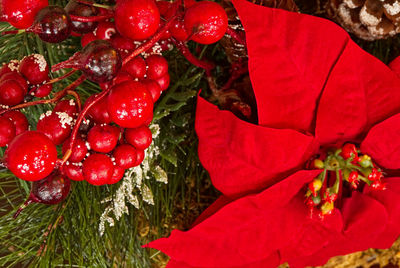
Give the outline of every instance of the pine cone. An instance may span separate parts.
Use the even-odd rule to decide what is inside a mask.
[[[327,8],[328,9],[328,13],[333,19],[339,23],[348,31],[353,33],[360,38],[371,41],[373,40],[385,38],[392,36],[400,32],[400,0],[329,0]]]

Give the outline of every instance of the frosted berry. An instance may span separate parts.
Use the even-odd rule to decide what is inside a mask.
[[[3,117],[7,118],[14,124],[15,128],[15,135],[18,135],[28,130],[29,126],[28,120],[27,119],[25,115],[19,111],[15,110],[11,110],[13,111],[9,111],[3,114]]]
[[[128,73],[134,78],[139,78],[139,79],[144,77],[146,73],[146,63],[144,59],[139,56],[138,56],[129,61],[123,68],[124,71]]]
[[[113,153],[113,157],[115,158],[115,163],[120,167],[126,169],[130,169],[128,168],[134,167],[137,161],[137,150],[132,146],[128,144],[123,144],[118,146],[117,146]]]
[[[3,64],[3,65],[0,70],[0,77],[1,79],[4,74],[15,72],[18,72],[19,66],[19,61],[17,60],[12,60],[7,64]]]
[[[69,158],[68,159],[69,162],[72,162],[77,163],[82,161],[85,157],[88,151],[88,149],[83,139],[79,137],[76,137],[73,147],[71,148],[72,152]],[[64,155],[67,151],[69,147],[70,143],[70,138],[69,137],[64,143],[62,147],[62,152]]]
[[[4,117],[0,117],[0,147],[3,147],[9,144],[16,135],[16,129],[14,123],[6,117],[2,116]]]
[[[107,98],[102,98],[89,109],[88,114],[96,123],[102,124],[106,124],[111,123],[111,118],[109,114],[107,109],[108,105]],[[98,95],[92,95],[87,99],[86,103],[92,102],[91,101]]]
[[[75,0],[71,0],[67,5],[65,8],[66,12],[70,15],[74,15],[84,17],[88,17],[95,16],[99,14],[99,10],[96,7],[83,4],[80,3]],[[72,31],[78,33],[83,34],[91,32],[97,27],[98,23],[96,22],[84,22],[72,21]]]
[[[201,44],[211,44],[216,42],[220,40],[224,35],[227,29],[228,25],[228,20],[227,15],[224,9],[218,4],[214,2],[208,1],[200,1],[193,5],[188,8],[185,13],[184,18],[184,25],[186,30],[189,34],[191,39],[192,40]]]
[[[13,106],[23,102],[25,95],[25,93],[23,89],[18,82],[11,80],[6,80],[0,83],[0,104],[6,105],[9,106]]]
[[[70,100],[63,100],[57,103],[58,104],[54,107],[53,112],[63,112],[67,114],[71,117],[75,117],[78,112],[78,108],[74,100],[72,99],[68,99]]]
[[[74,163],[68,163],[63,166],[62,169],[63,174],[67,176],[70,179],[76,181],[83,181],[84,179],[83,175],[82,166],[73,164]]]
[[[141,125],[153,116],[153,100],[151,95],[144,85],[139,82],[133,81],[127,81],[114,86],[111,91],[107,99],[108,105],[108,111],[113,122],[114,122],[123,127],[133,128]]]
[[[116,29],[114,23],[107,21],[103,21],[101,22],[100,22],[94,32],[95,35],[97,39],[106,40],[107,40],[111,39],[114,34],[116,34]]]
[[[41,132],[50,138],[55,145],[62,144],[69,136],[71,132],[73,122],[73,118],[71,118],[68,114],[60,112],[53,112],[55,113],[48,112],[47,114],[43,114],[39,120],[37,124],[37,131]]]
[[[30,83],[31,84],[40,84],[48,80],[49,68],[49,67],[45,59],[42,55],[38,54],[33,54],[23,58],[19,66],[19,71]]]
[[[21,29],[25,29],[32,25],[34,21],[35,16],[40,10],[48,5],[48,0],[2,0],[0,6],[0,13],[2,20],[6,21],[16,28]]]
[[[111,178],[107,183],[108,184],[114,184],[118,182],[123,178],[125,171],[126,170],[118,166],[114,166],[113,174]]]
[[[152,134],[150,130],[147,126],[141,126],[137,128],[130,128],[126,129],[125,134],[125,139],[126,139],[128,143],[135,147],[136,149],[143,150],[149,147],[152,141]]]
[[[29,181],[34,181],[42,179],[49,175],[53,171],[57,158],[57,151],[53,142],[45,135],[37,131],[27,131],[15,137],[11,142],[5,153],[5,157],[7,168],[16,176],[21,179]]]
[[[115,10],[115,24],[117,29],[120,34],[133,40],[144,40],[150,37],[157,31],[160,21],[160,14],[158,9],[156,5],[153,0],[119,0],[116,5]]]
[[[107,183],[112,177],[114,168],[113,164],[111,160],[107,155],[101,154],[92,154],[86,158],[86,159],[83,163],[83,169],[82,167],[84,179],[89,183],[93,185],[103,185]]]
[[[87,138],[87,140],[89,144],[91,149],[97,152],[107,153],[112,151],[116,146],[119,138],[120,133],[120,129],[118,127],[107,125],[95,125],[89,132]]]
[[[163,56],[159,55],[150,55],[150,56],[146,58],[146,63],[148,67],[147,72],[147,77],[151,79],[157,79],[162,77],[166,74],[168,73],[168,63],[166,59]]]

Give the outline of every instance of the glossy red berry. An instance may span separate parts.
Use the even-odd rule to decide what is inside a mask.
[[[115,158],[115,163],[120,167],[126,169],[130,169],[128,168],[134,167],[137,161],[137,150],[132,146],[128,144],[123,144],[118,146],[117,146],[113,153],[113,157]]]
[[[62,170],[63,174],[67,176],[70,179],[76,181],[83,181],[84,179],[83,174],[82,167],[83,166],[71,163],[70,163],[63,165]]]
[[[7,73],[0,77],[0,83],[10,80],[18,83],[19,85],[22,89],[25,95],[28,91],[28,85],[26,79],[23,77],[18,73],[13,71],[14,72]]]
[[[165,75],[161,77],[156,79],[156,81],[159,85],[162,91],[166,90],[169,86],[170,82],[170,77],[168,73],[166,74]]]
[[[117,29],[120,34],[133,40],[144,40],[150,37],[157,31],[160,21],[160,14],[158,8],[153,0],[119,0],[116,5],[115,10],[115,24]]]
[[[74,100],[72,99],[68,99],[70,100],[63,100],[57,103],[58,104],[54,107],[53,112],[63,112],[67,114],[71,117],[75,117],[76,116],[78,112],[78,108]]]
[[[16,105],[20,103],[24,100],[25,94],[24,90],[23,89],[19,84],[18,82],[11,80],[7,80],[0,83],[0,104],[6,105],[8,106],[12,106]]]
[[[111,178],[107,183],[108,184],[114,184],[118,182],[123,178],[125,171],[126,170],[118,166],[114,166],[113,174]]]
[[[53,84],[43,84],[41,85],[36,85],[32,86],[31,91],[30,91],[33,96],[40,98],[47,97],[51,92],[53,88]]]
[[[97,39],[95,35],[93,35],[95,34],[91,32],[89,33],[88,33],[82,36],[81,40],[81,44],[82,48],[84,47],[91,42]]]
[[[123,71],[124,71],[130,74],[133,78],[137,78],[140,79],[144,77],[146,73],[146,63],[144,59],[142,57],[138,56],[130,60],[125,66],[124,64]]]
[[[74,15],[82,17],[88,17],[95,16],[99,14],[99,11],[96,7],[79,3],[75,0],[70,0],[65,9],[69,15]],[[96,28],[98,23],[96,22],[84,22],[72,21],[72,31],[78,33],[83,34],[91,32]]]
[[[28,130],[29,126],[28,120],[27,119],[25,115],[19,111],[15,110],[11,110],[13,111],[9,111],[3,114],[3,117],[7,118],[14,124],[15,128],[15,135],[18,135]]]
[[[97,152],[107,153],[112,151],[116,146],[120,135],[120,130],[118,127],[107,125],[95,125],[89,132],[87,138],[88,143],[89,143],[91,149]]]
[[[147,89],[151,94],[154,103],[155,102],[159,99],[159,98],[161,94],[161,88],[158,82],[151,79],[145,79],[141,80],[141,83],[145,85]]]
[[[3,147],[9,144],[16,135],[16,129],[14,123],[6,117],[2,116],[4,117],[0,117],[0,147]]]
[[[127,81],[114,86],[111,91],[107,99],[108,105],[108,111],[113,122],[114,122],[123,127],[132,128],[137,127],[144,124],[148,118],[151,118],[153,114],[153,100],[150,93],[142,83],[134,81]]]
[[[113,37],[112,36],[116,34],[116,29],[114,23],[107,21],[103,21],[101,22],[100,22],[94,32],[95,35],[97,39],[105,40],[109,40]]]
[[[88,150],[84,140],[82,138],[78,137],[76,137],[74,144],[71,150],[73,151],[68,159],[69,162],[73,162],[76,163],[80,162],[85,158],[87,153],[88,153]],[[67,151],[69,147],[70,143],[70,138],[69,137],[64,143],[62,147],[62,152],[64,155]]]
[[[96,103],[89,109],[88,114],[94,121],[95,122],[99,124],[106,124],[111,123],[111,118],[109,113],[108,112],[108,105],[107,98],[102,98],[101,100]],[[87,103],[91,102],[97,95],[91,95],[86,102]]]
[[[37,54],[34,54],[27,56],[22,59],[19,66],[19,72],[28,80],[30,84],[41,84],[47,80],[48,80],[49,68],[49,67],[43,55]]]
[[[137,150],[137,157],[136,162],[134,166],[136,166],[140,165],[143,161],[145,157],[145,153],[144,150]]]
[[[126,141],[137,149],[142,150],[143,150],[149,147],[152,141],[152,134],[150,130],[147,126],[141,126],[137,128],[129,128],[125,130],[125,137]]]
[[[184,18],[184,25],[186,30],[189,34],[191,39],[192,40],[201,44],[210,44],[214,43],[218,41],[223,37],[226,32],[228,25],[228,20],[227,15],[224,9],[218,4],[214,2],[208,1],[200,1],[193,5],[188,8],[185,13]]]
[[[101,154],[92,154],[86,158],[86,159],[83,163],[83,169],[82,167],[84,179],[89,183],[93,185],[103,185],[109,182],[112,177],[114,168],[113,164],[111,160],[107,155]]]
[[[60,112],[49,112],[42,115],[39,120],[37,124],[37,131],[44,133],[48,137],[52,140],[52,142],[56,145],[62,144],[69,136],[71,132],[73,122],[73,118],[68,115],[68,114]]]
[[[179,41],[187,41],[189,38],[189,33],[187,32],[185,27],[184,24],[183,18],[177,17],[179,18],[174,19],[173,23],[172,24],[169,28],[169,31],[174,38]]]
[[[16,28],[21,29],[25,29],[31,26],[37,13],[44,7],[48,6],[48,0],[2,0],[0,6],[0,13],[2,20],[6,21]]]
[[[150,55],[150,56],[146,58],[146,63],[148,67],[147,72],[147,77],[151,79],[157,79],[164,76],[164,75],[168,73],[168,63],[166,59],[163,56],[159,55]]]
[[[34,181],[42,179],[49,175],[53,171],[57,158],[57,151],[53,142],[45,135],[37,131],[26,131],[13,139],[9,145],[5,153],[5,157],[7,168],[16,176],[21,179],[29,181]]]

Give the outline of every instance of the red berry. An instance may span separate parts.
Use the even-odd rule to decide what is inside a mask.
[[[153,114],[153,100],[150,93],[142,83],[134,81],[127,81],[114,86],[107,100],[108,104],[108,111],[113,122],[114,122],[123,127],[133,128],[144,124]]]
[[[0,104],[6,105],[8,106],[12,106],[16,105],[20,103],[24,100],[25,94],[24,90],[23,89],[18,82],[11,80],[6,80],[0,83]]]
[[[120,35],[121,34],[116,33],[111,37],[110,41],[113,47],[119,51],[122,57],[123,57],[128,54],[128,53],[136,48],[136,45],[129,39]]]
[[[5,74],[0,78],[0,83],[9,80],[13,80],[19,84],[23,90],[25,95],[28,91],[28,85],[26,79],[23,77],[17,72],[13,71]]]
[[[155,2],[159,11],[160,15],[167,19],[171,16],[168,16],[170,12],[167,11],[169,11],[171,6],[172,6],[172,3],[168,1],[166,1],[160,0],[162,1],[157,1]]]
[[[357,149],[355,145],[350,143],[346,143],[342,148],[341,156],[346,160],[352,157],[353,157],[353,162],[357,162],[358,160],[358,156]]]
[[[168,73],[168,63],[166,59],[163,56],[159,55],[150,55],[150,56],[146,58],[146,63],[148,67],[147,72],[147,77],[151,79],[157,79],[164,76],[164,75]]]
[[[160,19],[160,14],[158,9],[156,5],[153,0],[119,0],[116,5],[115,10],[115,24],[117,29],[120,34],[133,40],[144,40],[152,36],[157,30],[159,25]]]
[[[102,98],[101,100],[96,103],[89,109],[88,114],[93,120],[95,122],[99,124],[107,124],[111,123],[111,118],[109,114],[107,109],[108,105],[107,98]],[[91,101],[98,95],[92,95],[87,99],[86,103],[92,102]]]
[[[166,74],[165,75],[161,77],[156,79],[156,80],[160,87],[162,91],[166,90],[169,86],[170,82],[170,77],[168,73]]]
[[[152,141],[152,134],[150,130],[147,126],[140,126],[142,127],[134,128],[130,128],[126,129],[125,134],[125,138],[129,144],[130,144],[136,148],[136,149],[143,150],[149,147]]]
[[[368,176],[368,180],[373,181],[381,181],[379,180],[383,177],[382,172],[375,168],[372,168],[372,170],[370,174]]]
[[[48,6],[48,0],[2,0],[0,6],[0,13],[3,19],[8,22],[13,26],[20,29],[25,29],[31,26],[38,11],[47,6]]]
[[[11,110],[13,111],[9,111],[3,114],[3,117],[7,118],[12,121],[15,127],[15,135],[18,135],[28,130],[29,126],[28,120],[27,119],[25,115],[19,111],[15,110]]]
[[[114,85],[116,85],[126,81],[130,81],[133,80],[132,76],[126,72],[122,71],[120,71],[116,77],[115,77],[113,81]]]
[[[70,179],[76,181],[83,181],[84,179],[83,175],[82,166],[71,163],[67,163],[69,164],[65,164],[62,169],[63,174],[64,174]]]
[[[117,146],[113,153],[114,158],[117,165],[122,168],[127,169],[134,167],[137,161],[137,150],[132,146],[128,144],[124,144]]]
[[[36,131],[26,131],[13,139],[9,145],[5,153],[5,157],[8,169],[16,176],[21,179],[29,181],[34,181],[42,179],[49,175],[53,171],[57,158],[57,151],[53,142],[44,134]]]
[[[139,56],[138,56],[129,61],[123,68],[124,71],[128,73],[134,78],[139,78],[139,79],[144,77],[146,73],[146,63],[144,59]]]
[[[37,84],[41,84],[47,80],[48,80],[49,68],[49,67],[45,59],[42,55],[38,54],[33,54],[23,58],[19,66],[19,71],[30,83],[35,85]]]
[[[18,72],[19,66],[19,61],[17,60],[12,60],[7,64],[3,64],[2,68],[0,70],[0,78],[2,78],[2,76],[8,73],[17,72]]]
[[[107,183],[110,184],[114,184],[118,182],[123,178],[125,171],[126,170],[118,166],[114,166],[113,174],[111,178]]]
[[[113,164],[111,160],[107,155],[101,154],[91,154],[83,163],[83,169],[82,167],[84,179],[89,183],[93,185],[103,185],[107,183],[112,177],[114,168]]]
[[[208,1],[200,1],[193,5],[188,8],[185,13],[184,18],[184,25],[186,30],[191,36],[191,40],[192,40],[201,44],[211,44],[216,42],[220,40],[224,35],[227,29],[228,25],[228,20],[227,15],[224,9],[218,4],[214,2]]]
[[[73,118],[68,115],[68,114],[60,112],[49,112],[42,115],[37,124],[37,131],[41,132],[50,138],[55,145],[62,144],[69,136],[71,132],[71,126],[73,123]]]
[[[16,135],[16,128],[14,124],[11,120],[6,117],[2,116],[4,117],[0,117],[0,147],[3,147],[9,144]]]
[[[34,96],[40,98],[46,97],[51,93],[53,86],[53,84],[44,84],[42,85],[37,86],[39,85],[32,86],[31,91],[33,95]]]
[[[156,102],[159,98],[161,94],[161,88],[158,82],[151,79],[145,79],[141,80],[141,83],[145,85],[147,89],[151,94],[152,96],[153,102]]]
[[[100,22],[94,32],[95,35],[97,39],[105,40],[109,40],[115,33],[116,35],[116,29],[114,23],[107,21],[104,21]]]
[[[95,33],[89,32],[91,33],[88,33],[82,36],[81,41],[81,46],[84,47],[91,42],[98,39],[96,37],[94,34]]]
[[[78,108],[74,100],[72,99],[68,99],[70,100],[63,100],[57,103],[58,104],[54,107],[53,112],[63,112],[67,114],[71,117],[75,117],[78,112]]]
[[[73,163],[81,162],[85,157],[88,151],[85,142],[82,138],[78,137],[77,137],[72,148],[72,152],[68,160],[70,162],[75,162]],[[64,143],[62,147],[62,152],[64,155],[67,151],[69,147],[70,143],[70,138],[64,142]]]
[[[145,157],[145,153],[144,150],[137,150],[137,157],[136,162],[134,166],[136,166],[140,165],[143,161]]]
[[[107,125],[96,125],[89,131],[87,139],[91,149],[97,152],[107,153],[112,151],[116,146],[119,138],[120,133],[120,129],[118,127]]]
[[[185,27],[184,24],[183,19],[178,17],[179,18],[174,19],[173,23],[172,24],[169,28],[169,30],[171,34],[176,40],[181,41],[187,41],[189,37],[189,33],[187,32]]]

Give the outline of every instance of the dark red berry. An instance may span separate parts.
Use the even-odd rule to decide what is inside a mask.
[[[126,170],[118,166],[114,166],[113,174],[111,178],[107,183],[108,184],[114,184],[118,182],[123,178],[125,171]]]
[[[99,11],[96,7],[83,4],[80,3],[75,0],[70,0],[66,7],[65,8],[66,12],[70,15],[74,15],[82,17],[88,17],[95,16],[99,14]],[[84,22],[72,21],[72,31],[76,32],[77,33],[83,34],[91,32],[97,27],[98,23],[96,22]]]
[[[128,144],[123,144],[118,146],[117,146],[113,153],[113,157],[115,158],[115,163],[120,167],[126,169],[130,169],[128,168],[134,167],[137,161],[137,150],[132,146]]]
[[[69,164],[65,164],[62,169],[63,174],[64,174],[70,179],[76,181],[83,181],[84,179],[83,175],[82,166],[80,165],[75,164],[71,163],[67,163]]]
[[[88,151],[87,147],[84,140],[82,138],[78,137],[76,137],[74,144],[71,150],[73,151],[68,159],[69,162],[73,162],[76,163],[80,162],[85,158]],[[62,147],[62,152],[64,155],[67,151],[69,147],[70,143],[70,139],[69,137],[64,143]]]
[[[141,126],[137,128],[129,128],[125,130],[125,137],[126,141],[137,149],[139,150],[143,150],[149,147],[152,141],[152,134],[150,130],[147,126]]]
[[[37,124],[37,131],[41,132],[50,138],[55,145],[62,144],[69,136],[71,132],[73,122],[73,118],[68,115],[68,114],[60,112],[48,112],[47,114],[43,114],[40,118]]]
[[[107,155],[101,154],[91,154],[83,163],[83,169],[82,167],[84,179],[89,183],[93,185],[103,185],[107,183],[112,177],[114,168],[113,164],[111,160]]]
[[[68,99],[70,100],[63,100],[57,103],[58,104],[54,107],[53,112],[63,112],[67,114],[71,117],[75,117],[78,112],[78,108],[74,100],[72,99]]]
[[[151,93],[153,100],[153,102],[156,102],[159,98],[161,94],[161,88],[158,82],[151,79],[144,79],[140,81],[146,86],[147,90]]]
[[[110,41],[113,47],[117,49],[120,53],[122,57],[123,57],[131,51],[135,49],[136,47],[136,45],[129,39],[117,33],[111,37]]]
[[[19,66],[19,61],[17,60],[12,60],[7,64],[3,64],[3,65],[0,70],[0,77],[1,79],[4,74],[15,72],[18,72]]]
[[[150,56],[146,58],[146,63],[148,67],[147,72],[147,77],[151,79],[157,79],[162,77],[166,74],[168,73],[168,63],[166,59],[163,56],[159,55],[150,55]]]
[[[40,132],[36,131],[27,131],[15,137],[11,142],[5,153],[5,158],[8,169],[16,176],[21,179],[29,181],[34,181],[42,179],[49,175],[53,171],[57,158],[57,152],[56,147],[52,141],[47,136]]]
[[[20,103],[24,100],[25,94],[24,90],[23,89],[17,81],[11,80],[6,80],[0,83],[0,104],[6,105],[8,106],[12,106],[16,105]]]
[[[48,80],[49,68],[49,67],[45,59],[42,55],[38,54],[33,54],[23,58],[19,66],[19,72],[28,80],[30,84],[41,84],[47,80]]]
[[[156,79],[156,80],[160,87],[162,91],[166,90],[169,86],[170,82],[170,77],[168,73],[166,74],[165,75],[161,77]]]
[[[29,126],[29,125],[28,121],[25,115],[19,111],[15,110],[11,110],[13,111],[9,111],[3,114],[3,117],[8,118],[14,124],[15,128],[15,135],[18,135],[28,130]]]
[[[120,133],[120,129],[118,127],[107,125],[96,125],[89,131],[87,139],[91,149],[97,152],[107,153],[112,151],[116,146],[119,138]]]
[[[14,124],[11,120],[6,117],[2,116],[1,118],[0,116],[0,147],[3,147],[9,144],[16,135],[16,128]]]
[[[51,92],[53,88],[53,84],[44,84],[42,85],[36,85],[32,86],[30,93],[34,95],[33,96],[40,98],[47,97]]]
[[[144,59],[139,56],[134,58],[124,65],[123,70],[128,73],[134,78],[139,78],[139,79],[144,77],[146,73],[146,63]]]
[[[107,124],[111,123],[111,118],[108,112],[108,105],[107,98],[102,98],[101,100],[96,103],[89,109],[88,114],[96,123],[101,124]],[[86,103],[90,103],[97,95],[92,95],[87,99]]]
[[[97,39],[106,40],[108,40],[112,38],[112,36],[116,34],[116,29],[114,23],[107,21],[103,21],[101,22],[100,22],[94,32],[95,35]]]
[[[188,8],[185,13],[184,18],[184,25],[186,30],[189,34],[191,39],[192,40],[201,44],[210,44],[214,43],[218,41],[223,37],[226,32],[228,25],[228,20],[227,15],[224,9],[218,4],[214,2],[208,1],[200,1],[193,5]]]
[[[2,20],[6,21],[16,28],[21,29],[25,29],[31,26],[37,13],[44,7],[48,6],[48,0],[2,0],[0,6],[0,13]]]
[[[97,39],[95,35],[93,35],[95,34],[91,32],[89,33],[88,33],[82,36],[81,40],[81,44],[82,48],[84,47],[91,42]]]
[[[159,25],[160,19],[160,14],[158,9],[156,5],[153,0],[119,0],[116,5],[115,10],[115,24],[117,29],[120,34],[133,40],[144,40],[152,36],[157,30]]]
[[[153,100],[150,93],[142,83],[134,81],[127,81],[114,86],[111,91],[107,99],[108,105],[108,111],[113,122],[114,122],[123,127],[128,127],[133,128],[144,124],[144,122],[153,115]]]
[[[46,42],[53,43],[58,43],[63,41],[68,38],[71,32],[72,24],[70,18],[64,9],[58,6],[47,6],[39,11],[36,15],[35,20],[32,26],[26,30],[28,32],[32,32],[38,35],[40,39]]]

